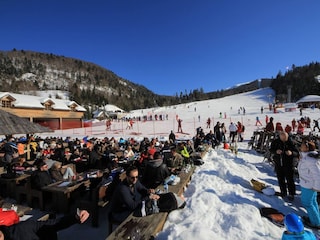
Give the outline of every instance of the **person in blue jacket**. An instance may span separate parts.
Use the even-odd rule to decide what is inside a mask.
[[[316,240],[316,239],[315,235],[311,232],[306,230],[304,230],[304,226],[302,222],[300,217],[295,214],[292,213],[285,216],[284,223],[287,230],[285,232],[284,231],[281,239],[284,240]]]

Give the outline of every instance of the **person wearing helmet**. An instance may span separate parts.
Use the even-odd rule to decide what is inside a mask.
[[[316,240],[316,239],[315,235],[311,232],[306,230],[304,230],[304,226],[302,222],[300,217],[295,214],[292,213],[285,216],[284,222],[286,229],[286,231],[284,231],[281,239],[284,240]]]

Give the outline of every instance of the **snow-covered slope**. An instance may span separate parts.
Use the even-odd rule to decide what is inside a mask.
[[[260,216],[258,208],[264,206],[277,208],[285,213],[293,212],[303,216],[305,212],[301,206],[299,194],[292,207],[277,196],[267,196],[254,191],[251,187],[249,181],[253,178],[258,179],[272,186],[279,191],[276,178],[272,166],[263,161],[264,157],[251,150],[247,150],[247,142],[239,143],[239,152],[237,156],[227,150],[219,149],[210,151],[205,159],[205,164],[197,169],[185,194],[187,204],[185,210],[175,211],[170,214],[163,230],[156,239],[162,240],[193,239],[201,240],[224,239],[280,239],[283,229],[279,228]],[[171,130],[177,128],[176,115],[183,120],[182,125],[184,133],[177,133],[178,138],[190,138],[194,135],[196,127],[202,126],[205,132],[210,131],[206,127],[206,118],[211,118],[215,123],[218,121],[223,122],[228,126],[231,121],[242,121],[246,127],[245,139],[248,140],[256,128],[255,119],[258,115],[265,126],[264,119],[266,114],[270,117],[274,117],[275,122],[281,122],[283,126],[290,123],[293,118],[300,119],[299,112],[285,112],[281,108],[277,114],[268,110],[268,103],[273,97],[273,89],[267,88],[218,99],[160,108],[137,110],[130,113],[132,117],[137,116],[161,114],[168,115],[168,120],[158,121],[135,122],[133,129],[126,129],[126,122],[112,122],[112,131],[106,131],[103,121],[99,126],[82,129],[77,129],[57,131],[53,135],[82,137],[86,135],[90,137],[134,137],[138,139],[145,137],[158,137],[162,139],[166,139]],[[302,113],[314,119],[319,119],[319,109],[307,109]],[[239,107],[246,108],[246,114],[238,113]],[[264,112],[259,112],[262,105]]]

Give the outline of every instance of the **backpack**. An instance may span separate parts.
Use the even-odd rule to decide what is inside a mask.
[[[245,126],[243,124],[242,126],[242,132],[246,131],[245,130]]]

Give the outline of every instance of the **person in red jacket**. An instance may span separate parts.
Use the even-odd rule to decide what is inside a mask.
[[[304,131],[304,123],[303,125],[302,121],[298,121],[298,126],[297,133],[303,135]]]
[[[286,132],[290,135],[292,131],[292,128],[288,123],[285,128],[285,132]]]
[[[265,131],[268,132],[274,132],[274,131],[273,116],[272,118],[271,116],[270,120],[266,126]]]

